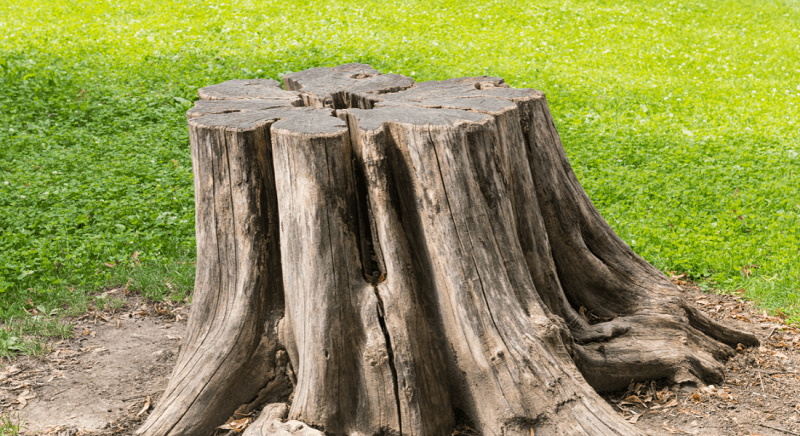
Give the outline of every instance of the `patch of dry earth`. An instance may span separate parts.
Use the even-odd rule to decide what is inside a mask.
[[[157,401],[168,380],[186,328],[187,307],[144,302],[139,296],[128,296],[128,305],[115,312],[90,312],[77,321],[74,338],[54,344],[54,351],[41,360],[26,358],[0,362],[4,367],[0,372],[0,411],[18,411],[30,434],[56,434],[60,436],[86,435],[131,435]],[[707,293],[675,276],[674,281],[705,313],[721,322],[756,333],[763,342],[759,349],[741,349],[726,365],[726,380],[718,386],[709,386],[697,389],[663,386],[657,381],[632,385],[627,391],[606,396],[607,401],[634,425],[650,435],[783,436],[800,434],[800,331],[785,324],[781,318],[769,316],[738,297]]]
[[[138,416],[146,402],[153,404],[168,381],[186,328],[186,307],[181,307],[173,313],[174,309],[162,303],[144,303],[138,296],[130,296],[127,305],[115,313],[103,312],[91,312],[77,320],[74,328],[75,338],[53,344],[53,351],[41,359],[26,358],[1,362],[5,367],[0,376],[0,411],[18,413],[28,433],[98,433],[125,430],[146,416],[147,410]]]

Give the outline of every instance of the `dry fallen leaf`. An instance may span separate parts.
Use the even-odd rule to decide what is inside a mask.
[[[722,399],[730,401],[735,401],[735,397],[734,397],[729,389],[718,388],[713,385],[709,385],[699,389],[699,391],[706,394],[710,396],[715,396]]]
[[[36,394],[28,390],[25,390],[17,396],[16,401],[19,403],[18,410],[22,410],[23,408],[27,406],[28,402],[27,400],[34,398],[35,398]]]
[[[590,321],[587,315],[587,309],[583,306],[582,305],[579,309],[579,313],[587,323],[590,322]]]
[[[143,414],[149,410],[151,403],[151,398],[149,394],[146,398],[145,403],[142,409],[137,413],[137,417]]]
[[[635,414],[637,415],[634,415],[627,421],[633,424],[635,424],[638,420],[641,415],[639,414]]]
[[[625,404],[626,403],[633,404],[639,404],[645,407],[647,407],[647,406],[644,401],[641,400],[638,396],[634,395],[631,395],[624,399]]]
[[[239,433],[243,432],[252,422],[254,418],[248,417],[236,420],[231,420],[224,424],[216,428],[218,429],[229,430],[233,430]]]
[[[675,398],[674,398],[670,400],[670,401],[663,405],[664,408],[673,407],[678,405],[679,404],[677,399]]]
[[[677,429],[673,427],[669,427],[666,423],[663,423],[662,426],[665,430],[671,434],[674,434],[678,432],[678,430]]]

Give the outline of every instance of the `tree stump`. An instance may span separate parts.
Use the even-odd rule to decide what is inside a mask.
[[[738,344],[757,345],[756,337],[710,321],[686,301],[665,276],[634,253],[608,226],[583,190],[570,167],[542,92],[508,87],[500,77],[472,77],[420,83],[396,74],[382,74],[366,65],[352,64],[287,74],[284,89],[272,80],[235,80],[200,89],[201,100],[188,112],[196,196],[198,260],[195,292],[186,340],[166,390],[139,435],[209,435],[225,421],[259,416],[246,435],[294,434],[443,436],[462,423],[485,435],[640,435],[595,393],[623,388],[633,381],[660,379],[683,384],[717,383],[723,379],[722,363]]]

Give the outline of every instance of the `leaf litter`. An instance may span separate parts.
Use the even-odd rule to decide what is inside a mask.
[[[73,320],[73,338],[49,344],[50,353],[40,357],[21,356],[15,359],[0,359],[0,414],[8,413],[19,414],[19,419],[25,421],[24,434],[64,436],[91,435],[130,435],[151,412],[166,384],[184,336],[189,307],[183,304],[146,301],[139,294],[129,293],[121,307],[93,308]],[[103,294],[110,294],[118,291],[113,289]]]
[[[626,391],[606,396],[607,401],[626,419],[648,435],[662,435],[686,434],[712,436],[754,435],[767,436],[800,435],[800,331],[796,326],[788,325],[781,314],[771,315],[736,295],[722,295],[704,292],[684,275],[672,275],[671,280],[683,293],[686,299],[693,302],[705,314],[718,322],[755,333],[762,343],[759,348],[736,347],[736,354],[725,363],[725,380],[718,385],[698,386],[666,386],[660,381],[632,383]]]
[[[75,338],[52,344],[52,352],[40,359],[26,358],[0,361],[0,412],[18,412],[26,422],[26,434],[65,436],[84,436],[132,435],[157,403],[167,381],[185,331],[189,307],[179,303],[149,302],[130,292],[123,307],[112,310],[91,310],[75,320]],[[626,390],[605,396],[606,400],[630,423],[649,435],[690,434],[712,436],[754,435],[769,436],[800,434],[800,331],[794,326],[786,325],[784,317],[768,315],[737,296],[705,293],[683,276],[673,276],[673,281],[698,308],[717,321],[756,333],[763,345],[755,350],[737,346],[737,354],[726,363],[726,378],[721,384],[697,387],[669,386],[658,380],[630,384]],[[240,434],[257,415],[244,417],[232,417],[215,431],[231,435]]]

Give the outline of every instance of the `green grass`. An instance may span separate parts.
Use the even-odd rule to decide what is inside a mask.
[[[22,433],[24,426],[24,421],[20,420],[18,414],[13,415],[9,413],[0,413],[0,436],[16,436]]]
[[[195,240],[192,179],[185,115],[199,87],[235,78],[271,77],[312,67],[361,62],[423,80],[482,74],[502,76],[513,86],[545,90],[566,149],[581,182],[609,223],[636,251],[662,270],[686,272],[707,287],[744,293],[770,310],[780,310],[800,322],[800,182],[800,143],[798,133],[800,95],[800,4],[793,0],[663,1],[499,1],[468,5],[451,1],[322,2],[255,2],[239,0],[213,4],[197,1],[38,1],[9,0],[0,5],[0,209],[0,320],[9,324],[30,316],[31,307],[70,313],[96,301],[98,288],[128,284],[154,298],[183,299],[192,287]],[[0,328],[0,343],[16,336]]]
[[[71,336],[72,325],[60,321],[55,310],[48,313],[43,313],[36,308],[32,308],[29,315],[16,318],[8,317],[0,328],[0,357],[9,357],[18,352],[34,356],[42,356],[48,354],[51,350],[47,339],[63,339]]]

